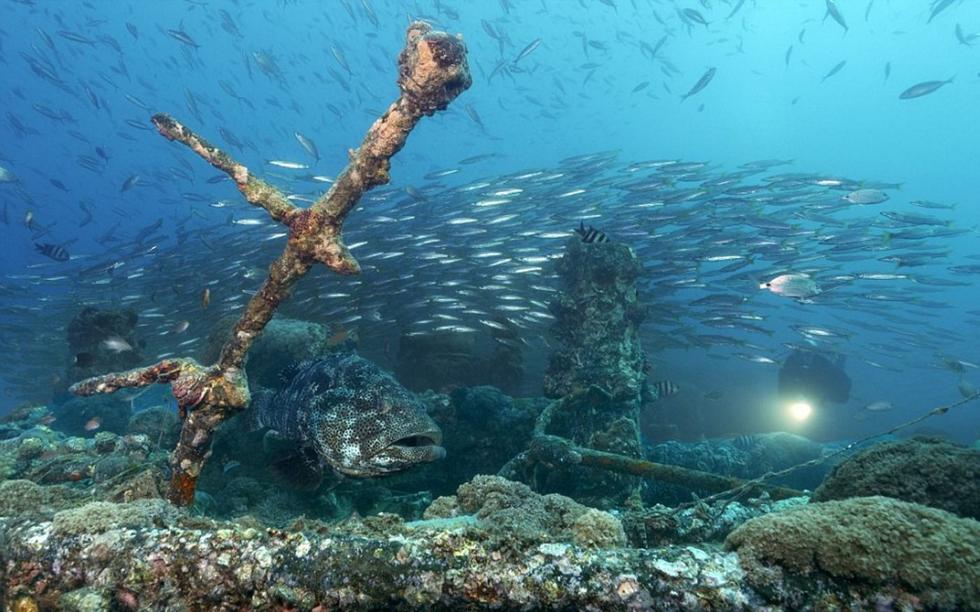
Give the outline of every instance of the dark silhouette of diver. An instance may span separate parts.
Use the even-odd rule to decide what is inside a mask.
[[[852,382],[843,369],[845,357],[839,354],[826,356],[817,352],[796,349],[785,361],[778,374],[778,391],[780,396],[789,399],[802,398],[815,405],[827,404],[827,402],[844,403],[848,401]]]

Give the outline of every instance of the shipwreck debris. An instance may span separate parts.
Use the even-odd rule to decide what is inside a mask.
[[[173,473],[168,495],[171,502],[185,507],[193,502],[197,479],[211,451],[211,442],[216,426],[248,405],[250,398],[243,363],[250,346],[271,319],[280,302],[287,297],[291,286],[319,262],[340,274],[357,274],[361,268],[342,241],[342,223],[366,190],[389,182],[390,158],[403,147],[410,132],[422,117],[443,109],[472,84],[462,37],[434,31],[427,23],[414,22],[408,27],[405,47],[398,57],[400,96],[370,128],[360,147],[349,151],[350,161],[329,190],[307,209],[296,207],[276,188],[251,174],[248,168],[170,116],[163,114],[153,115],[152,122],[166,139],[179,141],[232,178],[248,202],[267,211],[272,218],[289,227],[289,237],[283,253],[271,265],[264,284],[248,304],[215,364],[206,367],[192,359],[167,359],[147,367],[85,379],[70,388],[79,396],[113,392],[124,387],[138,387],[158,383],[169,383],[179,407],[182,424],[181,435],[170,461]]]

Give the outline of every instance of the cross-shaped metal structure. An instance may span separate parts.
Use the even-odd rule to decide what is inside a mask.
[[[113,392],[121,388],[168,382],[178,403],[182,424],[180,439],[170,458],[172,473],[168,497],[175,504],[185,506],[193,502],[197,479],[211,452],[212,435],[220,423],[248,406],[250,399],[247,380],[243,368],[245,356],[255,338],[261,333],[294,283],[318,262],[343,275],[358,274],[359,265],[342,241],[342,224],[365,191],[389,181],[390,158],[403,147],[409,134],[421,117],[446,108],[449,103],[472,84],[462,37],[434,31],[425,22],[414,22],[408,27],[405,47],[398,57],[400,97],[373,123],[359,148],[350,150],[348,166],[338,175],[330,190],[308,208],[295,207],[278,189],[251,174],[249,169],[166,114],[153,115],[152,122],[163,136],[182,143],[233,179],[248,203],[265,209],[272,218],[287,226],[290,231],[284,252],[271,264],[265,283],[249,302],[215,364],[206,367],[189,358],[167,359],[146,367],[86,379],[70,387],[79,396]]]

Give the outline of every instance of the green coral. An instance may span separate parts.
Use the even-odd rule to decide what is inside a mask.
[[[948,609],[976,606],[980,599],[980,523],[936,509],[877,496],[811,504],[752,519],[731,533],[726,540],[726,547],[737,550],[750,584],[764,593],[775,594],[787,574],[816,578],[823,574],[847,583],[851,588],[864,588],[880,593],[895,589],[911,593],[927,605]]]
[[[12,516],[37,511],[45,502],[47,498],[45,488],[33,482],[26,480],[9,480],[0,482],[0,516]]]
[[[40,514],[48,514],[52,511],[78,504],[81,499],[90,498],[90,494],[61,485],[42,486],[30,480],[12,480],[0,481],[0,516],[10,516]]]
[[[915,438],[909,440],[880,443],[866,449],[836,466],[814,493],[813,501],[826,501],[866,496],[880,495],[939,508],[960,515],[980,520],[980,450],[966,448],[936,438]]]
[[[612,548],[625,545],[626,539],[625,532],[619,519],[607,512],[591,508],[573,519],[569,529],[572,536],[572,541],[582,546],[593,548]]]
[[[97,612],[110,609],[111,598],[107,589],[95,587],[83,587],[63,594],[58,601],[59,609],[71,612]]]
[[[619,519],[606,512],[584,506],[567,497],[557,494],[539,495],[525,485],[496,476],[480,475],[459,487],[456,496],[439,498],[423,514],[426,519],[451,518],[463,515],[474,515],[481,529],[489,533],[493,539],[527,544],[547,542],[569,542],[585,547],[617,547],[625,545],[626,537]]]
[[[46,448],[44,441],[36,437],[26,437],[21,440],[17,450],[17,454],[20,459],[28,460],[37,458],[45,452]]]
[[[127,503],[93,502],[80,507],[62,511],[55,514],[53,520],[54,532],[64,535],[101,533],[110,529],[162,526],[173,524],[179,516],[178,510],[166,501],[155,499],[142,499]]]

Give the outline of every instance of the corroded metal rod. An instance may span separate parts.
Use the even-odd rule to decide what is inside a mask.
[[[243,362],[252,343],[270,321],[280,302],[288,296],[290,288],[318,262],[341,274],[357,274],[361,269],[342,240],[341,229],[346,217],[366,190],[389,182],[390,158],[403,147],[409,134],[420,119],[444,108],[471,85],[465,46],[460,37],[433,31],[430,25],[414,21],[407,30],[406,45],[398,57],[400,96],[371,127],[358,149],[349,151],[349,163],[329,190],[308,209],[296,208],[278,189],[251,175],[247,167],[167,115],[155,115],[151,120],[164,137],[180,142],[234,179],[245,199],[290,229],[285,251],[272,264],[264,284],[248,303],[215,365],[205,367],[190,359],[171,359],[143,368],[86,379],[70,387],[79,396],[113,392],[121,388],[161,383],[170,383],[179,407],[182,421],[181,437],[169,460],[173,471],[168,498],[177,505],[192,504],[197,479],[211,452],[212,435],[220,423],[248,405],[250,398]]]
[[[658,463],[618,454],[578,446],[569,440],[558,436],[538,434],[532,439],[529,448],[512,459],[497,474],[510,479],[519,479],[519,471],[538,464],[554,466],[561,465],[580,465],[602,470],[635,476],[680,486],[694,490],[715,493],[728,491],[751,484],[753,493],[767,492],[773,499],[783,499],[805,495],[801,490],[739,479],[674,465]]]

